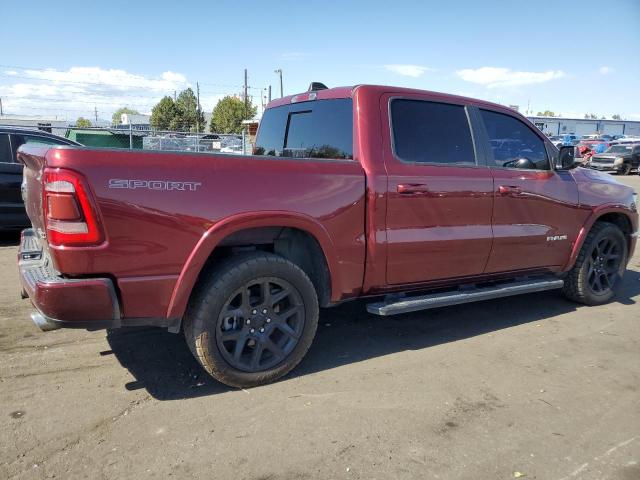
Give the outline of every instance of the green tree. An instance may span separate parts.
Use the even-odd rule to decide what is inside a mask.
[[[597,115],[596,115],[592,113],[586,113],[584,116],[585,119],[596,119],[598,118]]]
[[[615,120],[621,120],[621,116],[618,114],[614,114],[613,116],[612,114],[612,119]]]
[[[236,97],[231,96],[227,96],[220,100],[213,110],[210,127],[210,131],[216,133],[242,133],[242,121],[253,118],[256,114],[257,108],[248,101],[246,107],[244,101]]]
[[[129,107],[121,107],[114,112],[112,116],[112,123],[113,125],[117,125],[121,124],[121,115],[126,113],[127,114],[139,114],[138,110],[127,108]]]
[[[545,110],[544,112],[539,112],[538,111],[537,116],[554,117],[556,116],[554,112],[549,110]]]
[[[76,121],[76,127],[84,128],[88,128],[92,126],[92,125],[91,121],[83,117],[79,117]]]
[[[150,121],[152,128],[159,130],[178,129],[180,125],[179,112],[173,99],[169,96],[165,96],[153,107]]]
[[[205,119],[201,109],[198,104],[196,96],[191,88],[188,88],[180,93],[177,98],[175,104],[178,111],[180,129],[183,130],[196,131],[196,128],[199,124],[199,131],[205,131]]]

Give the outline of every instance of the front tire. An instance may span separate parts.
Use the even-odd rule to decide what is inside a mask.
[[[615,294],[615,288],[621,281],[627,262],[628,249],[626,240],[620,228],[613,224],[606,222],[597,222],[587,236],[573,268],[569,271],[562,291],[565,297],[571,300],[588,305],[599,305],[609,302]]]
[[[213,270],[195,294],[189,306],[184,323],[185,338],[193,354],[206,371],[217,380],[229,386],[244,388],[269,383],[285,375],[297,366],[309,349],[316,332],[319,313],[318,300],[313,284],[303,270],[293,263],[279,256],[269,253],[255,252],[229,259]]]

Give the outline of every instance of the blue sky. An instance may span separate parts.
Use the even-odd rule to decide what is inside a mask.
[[[568,117],[589,112],[609,116],[618,112],[624,118],[640,120],[640,0],[538,2],[534,1],[347,1],[336,2],[252,1],[166,2],[162,1],[58,2],[0,0],[0,91],[5,113],[58,115],[73,120],[79,116],[93,116],[94,105],[102,118],[109,118],[112,111],[126,104],[146,113],[164,95],[200,81],[202,106],[209,111],[223,95],[239,93],[246,67],[255,104],[259,103],[265,87],[271,84],[274,97],[280,94],[275,68],[283,69],[285,95],[304,91],[311,81],[321,81],[330,86],[370,83],[396,85],[462,94],[527,108],[528,101],[532,112],[549,109]]]

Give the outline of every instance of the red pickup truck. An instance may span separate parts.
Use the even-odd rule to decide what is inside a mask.
[[[362,296],[372,298],[366,309],[373,314],[387,315],[549,289],[561,289],[566,297],[592,306],[610,301],[635,247],[638,223],[635,193],[606,174],[573,166],[573,147],[558,149],[522,115],[502,106],[468,98],[412,89],[362,85],[354,87],[314,90],[272,101],[263,115],[252,156],[60,147],[23,146],[18,155],[24,164],[24,200],[33,227],[23,233],[18,261],[23,289],[35,306],[34,320],[43,330],[61,327],[110,328],[133,325],[152,325],[183,333],[190,348],[203,367],[222,383],[243,387],[274,381],[294,368],[305,355],[316,332],[319,309]]]

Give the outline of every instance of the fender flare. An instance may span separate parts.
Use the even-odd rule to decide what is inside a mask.
[[[562,271],[568,271],[574,266],[580,251],[589,232],[598,219],[607,214],[612,213],[619,213],[626,216],[632,226],[632,229],[636,227],[630,214],[634,213],[626,206],[618,204],[610,204],[596,207],[587,218],[580,230],[572,248],[571,254],[567,262],[562,269]]]
[[[258,211],[239,214],[225,218],[217,222],[208,230],[204,233],[190,254],[182,269],[173,291],[167,312],[167,318],[182,318],[185,312],[192,291],[200,273],[210,255],[223,239],[236,232],[250,228],[269,227],[289,227],[298,229],[306,232],[316,239],[321,248],[326,260],[330,276],[332,297],[339,294],[341,290],[338,273],[339,258],[332,240],[326,230],[318,221],[307,215],[283,211]]]

